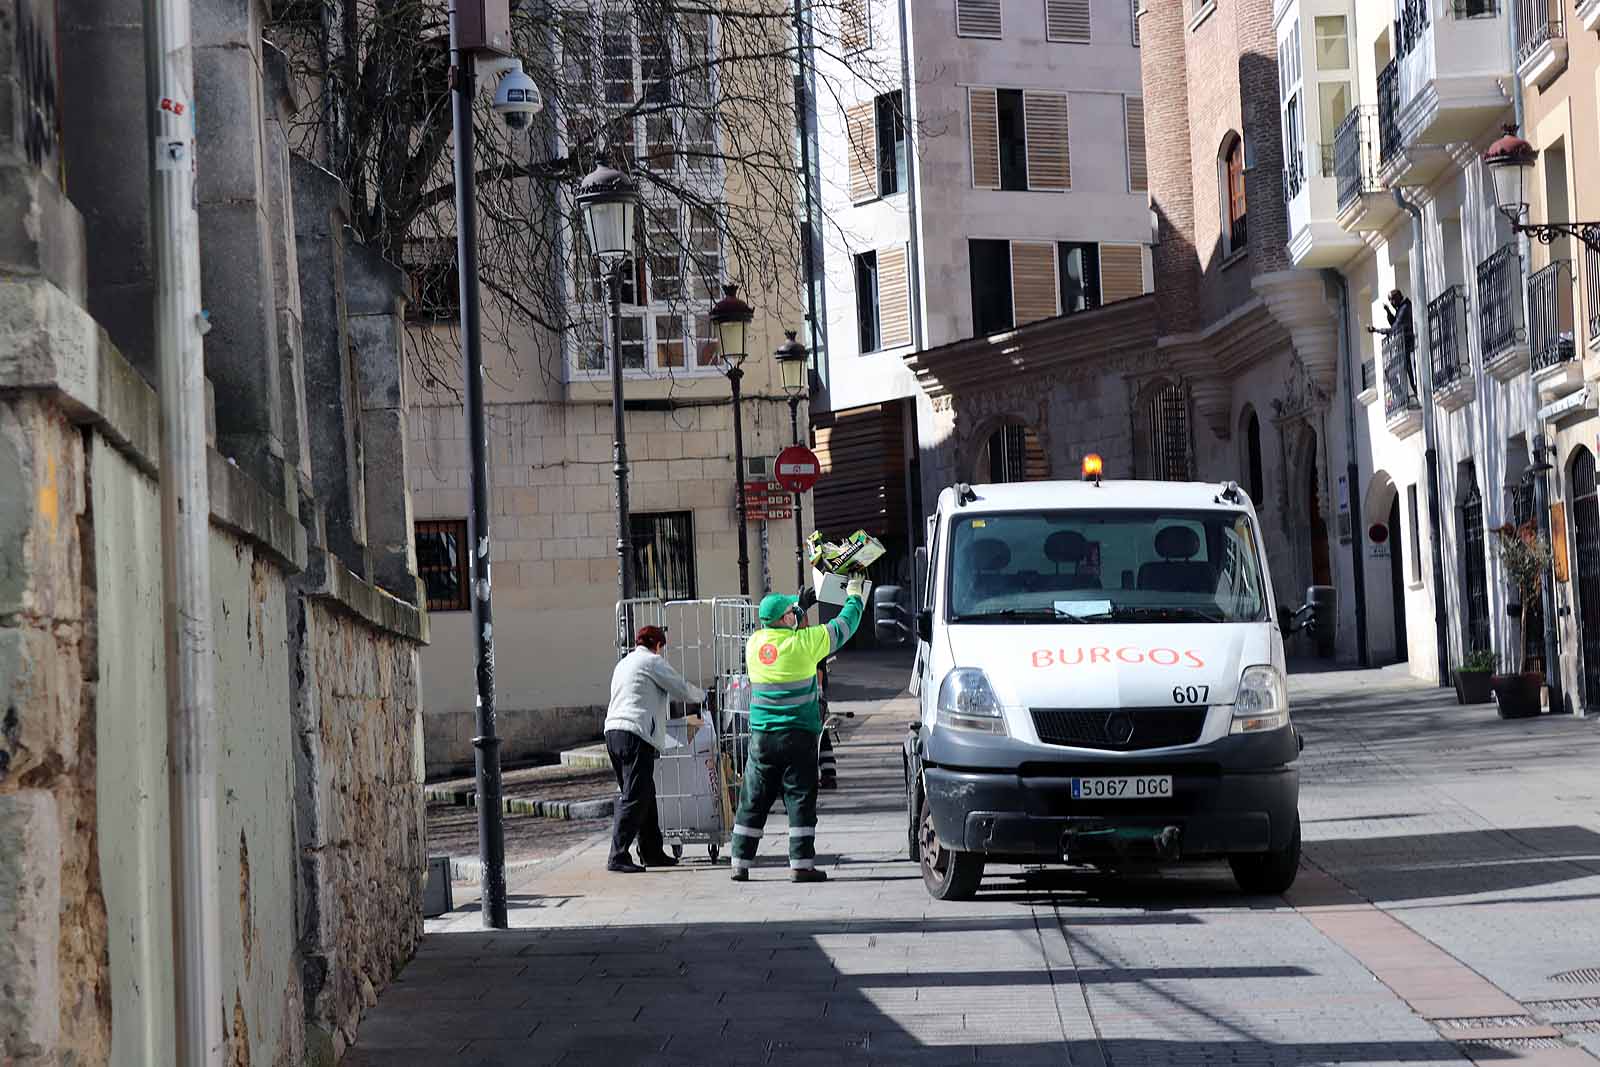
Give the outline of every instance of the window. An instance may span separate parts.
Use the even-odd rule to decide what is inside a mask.
[[[878,192],[881,197],[905,192],[907,158],[901,92],[897,90],[880,96],[875,100]]]
[[[1322,136],[1331,140],[1324,147],[1322,176],[1333,177],[1331,142],[1332,134],[1352,109],[1351,84],[1345,81],[1326,81],[1318,83],[1320,121]]]
[[[858,341],[859,351],[864,353],[879,350],[880,340],[878,314],[878,272],[877,255],[874,250],[855,255],[854,261],[857,313]]]
[[[1264,502],[1264,482],[1260,422],[1256,413],[1252,410],[1248,417],[1246,429],[1247,471],[1247,491],[1259,512]]]
[[[1000,38],[1002,34],[1001,0],[955,0],[956,14],[956,28],[958,36]]]
[[[693,515],[687,511],[649,514],[631,513],[630,518],[636,596],[657,598],[663,601],[694,599],[696,587]]]
[[[876,101],[868,101],[847,108],[845,115],[846,130],[849,147],[849,189],[851,201],[858,204],[879,196],[879,184],[876,179],[877,157],[877,112]]]
[[[1068,314],[1101,306],[1101,287],[1099,245],[1093,243],[1060,242],[1058,247],[1061,311]]]
[[[1315,48],[1315,62],[1318,70],[1346,70],[1350,69],[1347,23],[1345,15],[1330,16],[1316,16],[1314,20]]]
[[[1182,382],[1158,381],[1141,388],[1133,413],[1134,477],[1144,479],[1185,481],[1191,477],[1190,446],[1187,391]]]
[[[1148,176],[1144,111],[1142,97],[1124,97],[1125,111],[1125,144],[1128,167],[1128,187],[1130,192],[1148,192]]]
[[[1107,304],[1137,297],[1147,292],[1145,273],[1145,247],[1137,244],[1119,244],[1105,243],[1099,247],[1100,269],[1100,303]]]
[[[1304,175],[1304,159],[1300,94],[1297,89],[1288,99],[1283,112],[1283,121],[1285,188],[1287,198],[1292,200],[1299,193]]]
[[[872,42],[869,0],[844,0],[840,9],[840,42],[844,52],[848,54],[862,51],[871,47]]]
[[[467,521],[462,519],[418,521],[415,525],[415,551],[419,576],[424,581],[428,611],[466,611],[471,609]]]
[[[1421,569],[1419,510],[1418,491],[1416,483],[1407,487],[1407,499],[1409,530],[1408,534],[1410,582],[1420,584],[1422,580]]]
[[[1091,16],[1089,0],[1045,0],[1047,31],[1047,39],[1052,42],[1079,43],[1089,43],[1091,39]]]
[[[1141,0],[1130,0],[1132,33],[1132,43],[1134,47],[1139,47],[1141,43],[1140,32]]]
[[[1023,93],[1019,90],[997,90],[996,95],[1000,186],[1002,190],[1020,191],[1028,189],[1026,138]]]
[[[1243,143],[1237,134],[1231,134],[1225,143],[1221,158],[1220,174],[1223,217],[1224,252],[1229,255],[1245,251],[1247,244],[1247,224]]]
[[[407,318],[415,322],[449,322],[459,318],[460,310],[459,273],[457,267],[457,242],[455,237],[407,239],[404,249],[405,266],[413,285],[414,299],[407,303]]]
[[[969,240],[969,248],[973,309],[974,336],[984,336],[1011,329],[1013,324],[1010,242],[1005,240]]]
[[[1068,126],[1068,97],[1064,93],[986,88],[969,88],[969,134],[974,187],[995,190],[1066,190],[1071,183]]]

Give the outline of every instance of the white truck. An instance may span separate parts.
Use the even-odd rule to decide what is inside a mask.
[[[1226,857],[1243,891],[1278,894],[1293,884],[1300,856],[1297,760],[1301,746],[1288,707],[1283,639],[1254,507],[1236,485],[1098,480],[957,486],[942,491],[918,560],[917,654],[911,688],[921,708],[904,744],[909,849],[933,898],[969,899],[979,887],[986,863],[1117,865]]]

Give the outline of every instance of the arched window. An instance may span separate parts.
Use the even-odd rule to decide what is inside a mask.
[[[1252,501],[1258,509],[1264,504],[1264,483],[1260,423],[1258,416],[1252,409],[1248,414],[1245,429],[1247,490]]]
[[[1219,156],[1219,201],[1221,208],[1221,227],[1224,254],[1229,256],[1246,248],[1247,239],[1244,148],[1242,140],[1237,133],[1231,133],[1224,139]]]

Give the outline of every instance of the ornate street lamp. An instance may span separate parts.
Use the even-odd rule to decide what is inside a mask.
[[[1548,221],[1544,223],[1525,223],[1521,220],[1528,213],[1529,202],[1527,193],[1539,152],[1528,141],[1518,136],[1516,125],[1505,125],[1503,136],[1491,145],[1483,157],[1483,162],[1492,177],[1497,207],[1513,225],[1514,230],[1547,245],[1565,237],[1575,237],[1591,250],[1600,251],[1600,222],[1578,222]]]
[[[628,494],[628,466],[625,437],[620,301],[622,274],[634,257],[638,196],[637,187],[625,174],[601,164],[582,180],[575,200],[582,210],[590,247],[600,262],[609,304],[611,377],[613,420],[613,469],[616,485],[616,507],[619,601],[633,599],[632,544]]]
[[[775,349],[774,356],[779,366],[782,386],[786,394],[791,418],[792,444],[801,445],[798,428],[798,406],[805,393],[808,351],[805,346],[797,341],[797,330],[785,330],[787,341]],[[793,502],[796,544],[797,588],[805,587],[804,544],[802,505],[802,494],[795,493]]]
[[[741,397],[742,364],[747,357],[747,328],[754,315],[753,309],[737,296],[737,285],[727,283],[724,287],[724,296],[712,306],[710,317],[718,332],[720,347],[719,359],[731,385],[732,392],[738,520],[738,564],[741,596],[749,596],[747,515],[742,434]]]

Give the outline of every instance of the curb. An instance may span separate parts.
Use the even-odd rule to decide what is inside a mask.
[[[609,817],[614,814],[616,797],[582,800],[542,800],[535,798],[502,798],[501,809],[505,814],[529,815],[546,818],[572,821]],[[444,803],[472,808],[477,808],[477,794],[424,789],[424,798],[426,803]]]
[[[569,767],[596,770],[607,770],[612,769],[610,758],[604,743],[582,748],[567,750],[560,753],[560,764]]]

